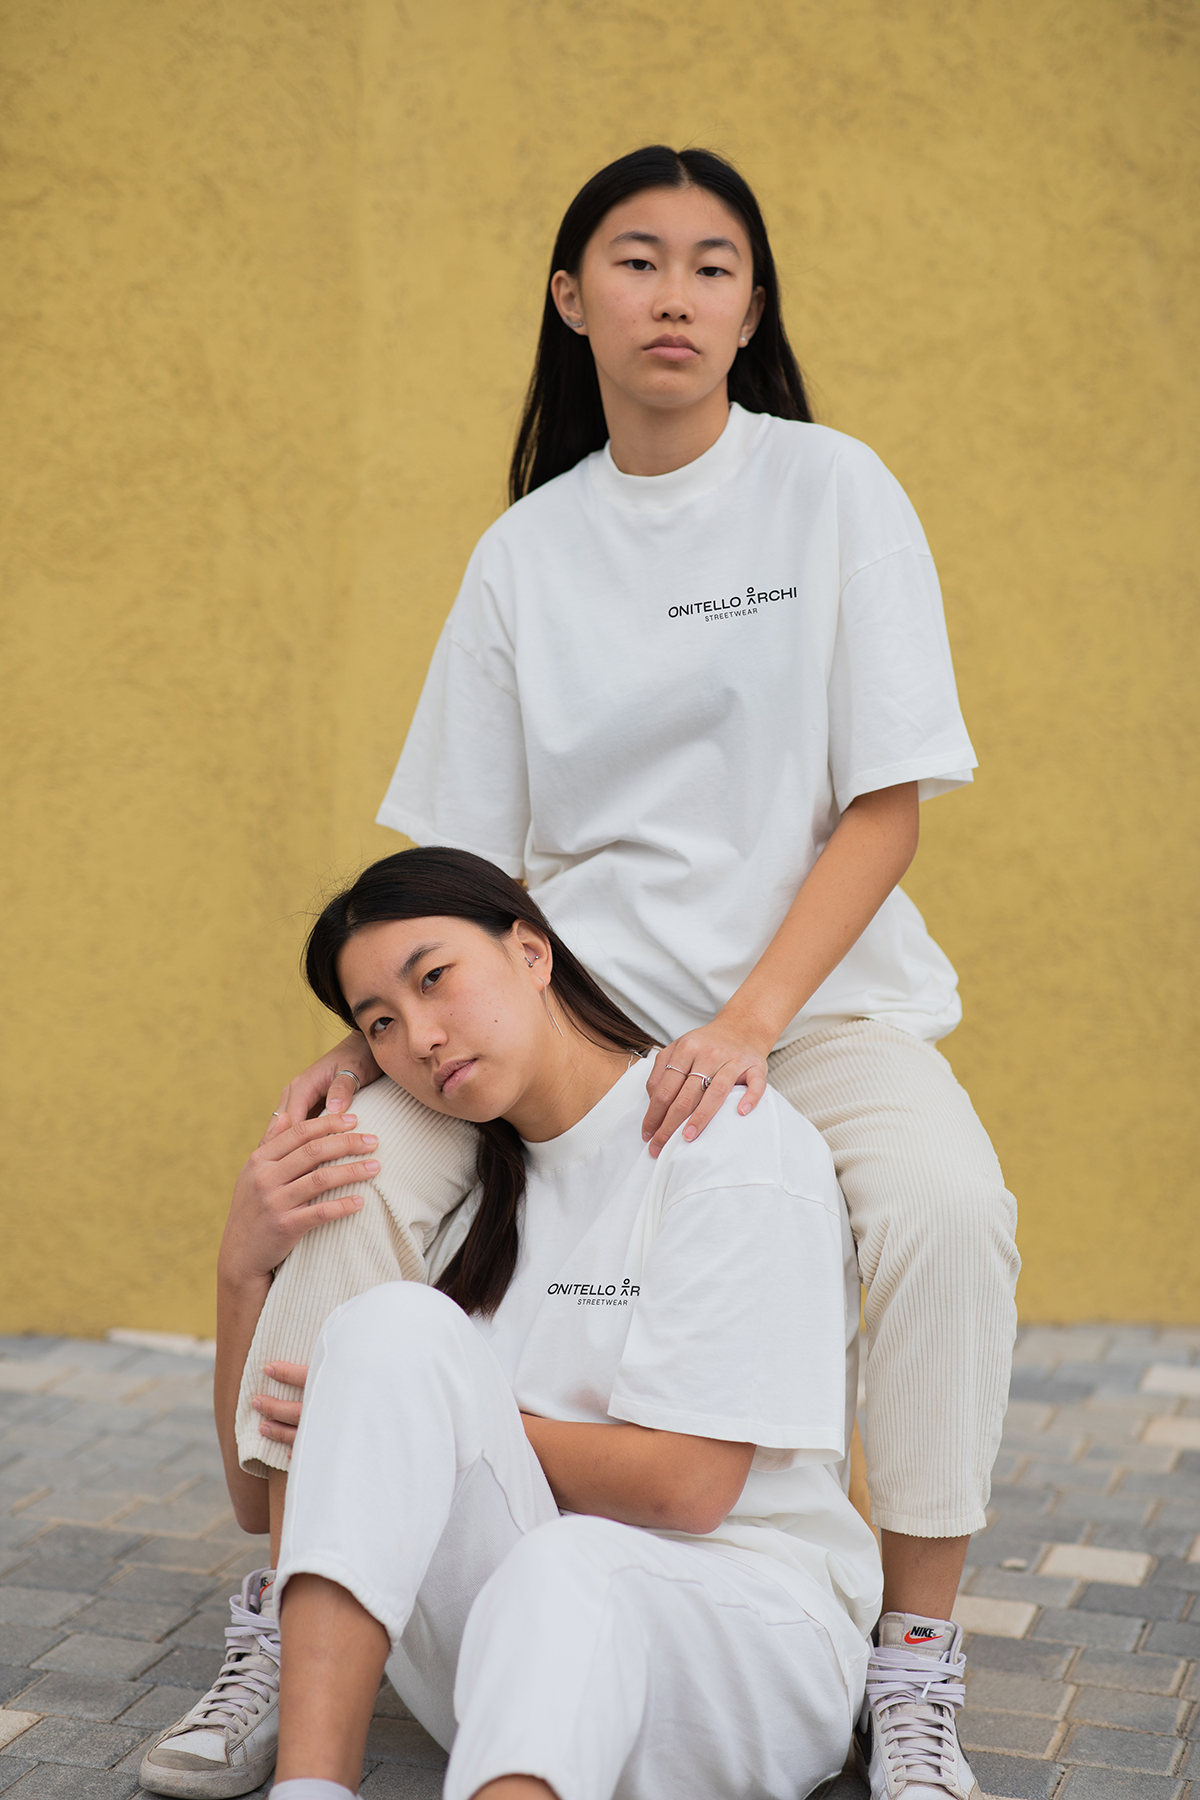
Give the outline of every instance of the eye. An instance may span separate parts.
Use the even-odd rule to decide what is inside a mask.
[[[382,1016],[372,1021],[367,1032],[368,1038],[376,1038],[384,1034],[393,1021],[390,1016]]]
[[[625,260],[624,266],[631,268],[638,272],[647,271],[652,269],[653,265],[649,260],[642,258],[630,258]]]
[[[726,276],[730,274],[730,271],[720,266],[712,265],[707,265],[699,268],[698,273],[706,277]]]
[[[432,986],[436,984],[445,971],[446,966],[442,965],[426,972],[421,979],[421,991],[427,991]]]

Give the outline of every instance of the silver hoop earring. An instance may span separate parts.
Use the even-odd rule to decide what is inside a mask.
[[[562,1039],[564,1036],[552,1012],[549,1004],[547,987],[543,985],[542,992],[542,996],[549,1021]]]
[[[584,321],[566,320],[564,322],[574,331],[578,332],[584,330]]]

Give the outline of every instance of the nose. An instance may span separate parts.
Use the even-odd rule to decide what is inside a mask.
[[[669,279],[663,283],[655,300],[654,313],[656,318],[663,321],[680,322],[690,321],[693,316],[693,308],[679,281],[675,279]]]

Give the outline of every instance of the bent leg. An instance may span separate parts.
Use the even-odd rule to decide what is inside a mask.
[[[435,1289],[400,1282],[363,1294],[330,1317],[317,1342],[293,1461],[278,1580],[281,1590],[297,1574],[317,1575],[345,1590],[386,1632],[392,1650],[387,1672],[412,1713],[446,1747],[454,1733],[452,1694],[461,1634],[476,1594],[522,1535],[559,1516],[550,1489],[525,1435],[514,1397],[496,1358],[460,1309]],[[284,1598],[284,1694],[288,1695],[287,1604]]]
[[[664,1796],[714,1794],[795,1797],[842,1768],[861,1679],[851,1694],[827,1634],[754,1556],[671,1539],[599,1518],[568,1516],[523,1538],[506,1557],[473,1606],[462,1646],[455,1696],[459,1727],[446,1777],[445,1800],[468,1800],[489,1783],[514,1774],[541,1779],[563,1800],[664,1800]]]
[[[262,1438],[252,1400],[261,1392],[292,1400],[295,1393],[266,1378],[264,1367],[273,1360],[308,1363],[322,1323],[340,1304],[374,1287],[399,1280],[425,1281],[423,1254],[445,1215],[462,1200],[475,1179],[477,1135],[473,1127],[424,1107],[385,1077],[362,1090],[355,1107],[359,1129],[377,1135],[380,1171],[373,1181],[330,1193],[361,1192],[365,1204],[358,1214],[319,1226],[302,1238],[276,1273],[251,1346],[240,1387],[236,1427],[239,1459],[244,1469],[264,1477],[272,1469],[286,1472],[290,1467],[287,1446]]]
[[[868,1337],[866,1451],[873,1522],[886,1534],[955,1540],[982,1528],[1005,1406],[1016,1323],[1014,1293],[1019,1261],[1014,1240],[1016,1211],[988,1137],[947,1063],[933,1047],[901,1030],[863,1019],[803,1038],[770,1058],[771,1083],[819,1129],[830,1146],[850,1214],[864,1286]]]

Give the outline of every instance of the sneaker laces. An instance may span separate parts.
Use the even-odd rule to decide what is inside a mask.
[[[187,1714],[171,1736],[203,1729],[237,1729],[249,1722],[263,1700],[269,1702],[278,1695],[280,1648],[277,1623],[230,1597],[232,1623],[225,1628],[226,1656],[209,1693]]]
[[[866,1678],[867,1697],[878,1720],[881,1756],[910,1782],[945,1786],[951,1795],[958,1795],[958,1743],[953,1714],[965,1703],[964,1656],[937,1661],[893,1646],[873,1650]]]

